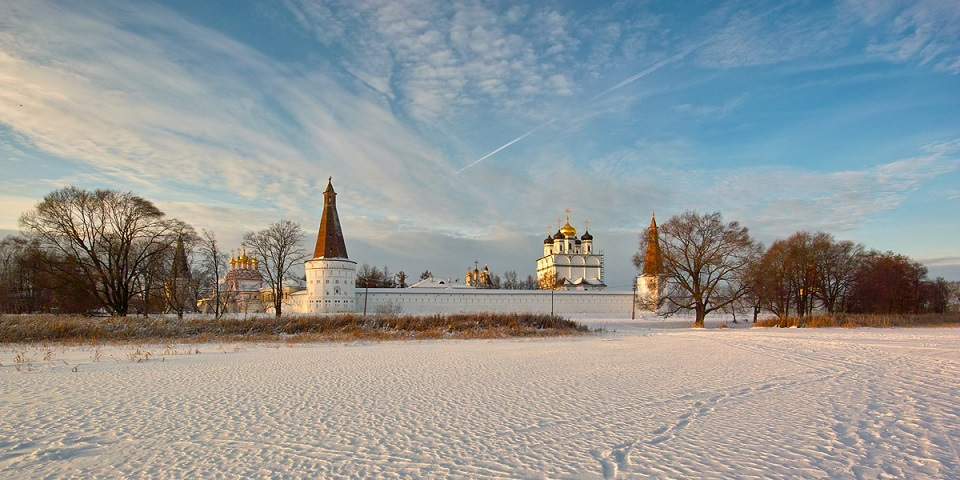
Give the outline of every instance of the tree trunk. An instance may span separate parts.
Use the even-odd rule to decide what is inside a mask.
[[[696,302],[695,306],[696,318],[694,328],[705,328],[705,306],[700,302]]]
[[[282,299],[282,283],[281,287],[275,291],[275,296],[274,300],[275,306],[275,315],[277,318],[281,317]]]

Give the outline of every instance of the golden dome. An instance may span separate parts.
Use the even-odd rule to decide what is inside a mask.
[[[576,229],[572,226],[569,223],[569,219],[567,219],[566,224],[562,227],[560,231],[562,232],[565,237],[575,237],[576,235]]]

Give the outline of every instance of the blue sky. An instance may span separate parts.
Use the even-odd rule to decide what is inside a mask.
[[[5,2],[0,31],[0,230],[17,230],[17,216],[51,190],[67,185],[131,190],[154,201],[170,215],[215,231],[228,249],[238,247],[241,234],[286,217],[302,223],[311,244],[319,223],[323,187],[332,175],[351,259],[417,275],[426,269],[443,276],[461,276],[476,259],[496,272],[533,273],[546,231],[568,207],[580,232],[587,218],[598,249],[605,250],[608,286],[629,289],[637,237],[655,210],[661,222],[682,210],[718,211],[742,223],[765,244],[799,230],[824,230],[879,250],[894,250],[927,263],[932,274],[960,280],[960,54],[960,2],[863,0],[832,2],[637,2],[326,1],[290,0],[283,2]]]

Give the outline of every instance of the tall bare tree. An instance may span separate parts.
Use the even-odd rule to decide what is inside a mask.
[[[865,248],[862,244],[857,244],[851,241],[836,241],[831,234],[824,232],[818,232],[813,239],[813,251],[815,270],[814,286],[813,293],[829,313],[846,310],[846,299],[855,277],[857,271],[863,261]]]
[[[281,316],[282,310],[284,280],[291,278],[290,271],[294,264],[301,262],[307,258],[307,253],[302,244],[304,233],[299,223],[288,220],[282,220],[260,231],[246,233],[243,237],[244,243],[253,250],[260,259],[259,268],[270,285],[275,313],[277,317]]]
[[[793,263],[790,256],[790,249],[788,243],[784,240],[776,240],[766,251],[755,265],[748,269],[750,277],[750,284],[757,298],[760,305],[778,316],[781,320],[785,320],[789,313],[795,299],[794,288]]]
[[[200,283],[201,289],[208,284],[212,284],[212,296],[215,318],[220,318],[223,313],[223,307],[225,299],[224,292],[221,292],[220,278],[226,273],[227,267],[227,256],[221,249],[214,232],[204,229],[203,228],[198,246],[202,266],[200,278],[204,279]]]
[[[164,213],[147,200],[132,193],[101,189],[89,191],[73,187],[67,187],[50,192],[32,211],[20,215],[20,227],[30,235],[38,239],[42,246],[70,261],[52,265],[62,275],[79,275],[84,287],[115,315],[126,315],[132,298],[138,294],[137,278],[153,259],[171,247],[176,238],[176,232],[184,223],[177,220],[165,219]],[[70,271],[57,265],[71,265],[77,267]]]
[[[704,214],[687,211],[671,218],[659,228],[659,236],[663,267],[668,283],[664,297],[664,315],[670,315],[682,311],[693,311],[695,315],[695,327],[703,327],[706,314],[722,309],[742,297],[747,291],[746,273],[748,264],[761,255],[761,247],[750,236],[747,228],[734,221],[726,224],[719,212]]]

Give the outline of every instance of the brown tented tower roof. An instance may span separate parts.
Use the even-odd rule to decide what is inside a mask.
[[[647,250],[645,255],[642,274],[645,276],[660,276],[663,272],[661,252],[659,246],[658,229],[655,220],[655,215],[653,215],[648,230],[648,239]]]
[[[177,240],[174,257],[172,264],[170,275],[171,278],[182,279],[190,279],[191,275],[187,261],[182,235]]]
[[[346,259],[348,258],[343,235],[336,207],[336,193],[333,188],[332,183],[332,177],[330,177],[327,188],[324,193],[324,204],[314,256],[314,258],[337,258]]]

